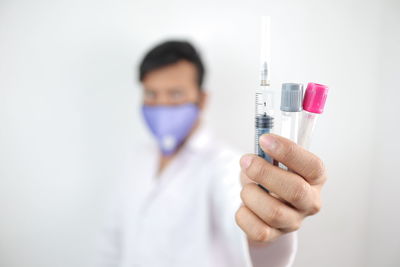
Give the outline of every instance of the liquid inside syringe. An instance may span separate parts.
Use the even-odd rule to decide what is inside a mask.
[[[268,155],[264,153],[259,144],[259,140],[260,136],[264,134],[271,133],[273,126],[273,104],[272,102],[273,98],[273,94],[266,82],[262,83],[256,91],[255,108],[256,106],[255,115],[255,153],[259,156],[272,163],[272,158]]]

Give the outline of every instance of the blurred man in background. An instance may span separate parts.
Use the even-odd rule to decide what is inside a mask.
[[[286,139],[275,135],[265,135],[259,140],[264,151],[287,166],[292,172],[281,169],[254,155],[244,155],[241,159],[239,154],[216,141],[202,123],[201,118],[207,99],[203,84],[205,69],[199,54],[190,43],[183,41],[169,41],[158,45],[147,53],[140,64],[139,77],[143,87],[143,97],[142,114],[147,126],[157,142],[137,149],[130,163],[131,168],[117,193],[111,213],[102,235],[97,266],[186,266],[214,266],[218,267],[253,266],[291,266],[296,250],[296,231],[305,217],[317,213],[320,208],[320,190],[325,180],[325,172],[321,161],[314,155]],[[269,194],[257,184],[269,189]]]

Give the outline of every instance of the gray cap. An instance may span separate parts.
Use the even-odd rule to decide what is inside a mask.
[[[303,92],[303,86],[302,84],[294,83],[283,83],[282,85],[281,102],[280,110],[282,111],[289,112],[298,112],[302,110]]]

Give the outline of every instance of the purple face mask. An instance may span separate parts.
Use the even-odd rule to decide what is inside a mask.
[[[146,122],[151,131],[156,138],[163,155],[169,155],[173,153],[187,136],[198,118],[199,109],[196,104],[191,103],[175,106],[153,106],[143,105],[142,108],[143,115]]]

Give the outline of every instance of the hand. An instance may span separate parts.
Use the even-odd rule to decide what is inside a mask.
[[[288,167],[290,171],[282,169],[253,154],[244,155],[240,161],[241,169],[241,178],[243,186],[241,193],[243,204],[236,213],[236,222],[247,235],[250,240],[262,242],[269,242],[286,233],[298,230],[303,220],[307,216],[316,214],[321,209],[320,191],[326,179],[326,175],[323,163],[318,157],[286,138],[271,134],[267,134],[260,137],[260,144],[262,149],[273,158]],[[270,193],[261,188],[258,184],[268,189]]]

